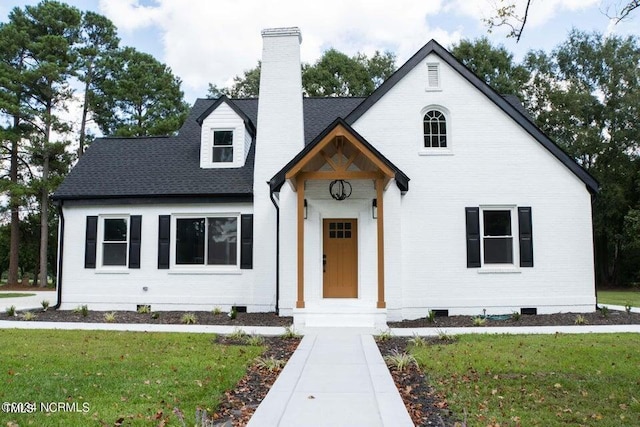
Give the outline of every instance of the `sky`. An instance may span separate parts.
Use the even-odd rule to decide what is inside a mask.
[[[635,17],[614,26],[606,16],[607,9],[619,4],[623,0],[533,0],[527,25],[520,42],[506,36],[506,29],[496,29],[490,34],[482,18],[487,18],[500,0],[325,0],[321,1],[291,0],[65,0],[82,11],[91,10],[109,17],[118,28],[121,44],[149,53],[169,66],[181,80],[186,102],[193,103],[197,97],[205,97],[209,82],[222,87],[230,84],[233,77],[255,66],[261,55],[261,30],[265,28],[298,26],[302,33],[301,56],[303,62],[315,62],[325,50],[333,47],[349,55],[361,52],[371,55],[377,50],[395,52],[398,67],[432,38],[447,48],[461,40],[487,36],[494,45],[503,45],[519,62],[530,49],[550,51],[566,38],[571,29],[640,36],[640,11]],[[38,4],[37,0],[0,0],[0,21],[6,21],[11,8]],[[524,8],[526,0],[516,0],[519,7]]]

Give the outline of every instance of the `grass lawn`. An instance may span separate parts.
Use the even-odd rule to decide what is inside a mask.
[[[640,291],[634,290],[610,290],[606,291],[598,290],[597,293],[597,299],[598,303],[608,304],[621,306],[630,305],[633,307],[640,307]]]
[[[10,293],[0,293],[0,298],[11,298],[24,297],[37,295],[33,293],[14,293],[8,292]],[[0,289],[1,291],[1,287]]]
[[[202,334],[40,330],[0,330],[0,402],[36,402],[36,411],[31,414],[8,414],[0,411],[0,426],[8,425],[12,422],[24,426],[72,426],[113,425],[123,418],[122,426],[155,426],[160,425],[183,426],[173,411],[178,407],[184,415],[187,425],[193,425],[197,407],[213,412],[225,390],[232,389],[245,372],[246,368],[263,350],[259,346],[223,346],[212,343],[212,335]],[[43,412],[40,403],[67,402],[67,411],[50,409],[49,413]]]
[[[446,395],[449,406],[461,418],[466,410],[469,426],[501,425],[508,426],[640,426],[640,334],[583,334],[546,336],[470,335],[460,337],[456,343],[415,348],[411,350],[433,386]]]

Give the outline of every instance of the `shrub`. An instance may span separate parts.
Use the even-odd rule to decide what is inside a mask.
[[[87,305],[80,305],[82,306],[77,306],[77,307],[73,309],[73,312],[77,314],[81,314],[83,317],[87,317],[89,313],[89,310]]]
[[[390,329],[389,329],[382,331],[375,337],[376,341],[381,342],[387,341],[391,339],[392,338],[392,334]]]
[[[519,321],[521,318],[521,313],[517,311],[513,311],[511,315],[511,319],[514,321]]]
[[[439,330],[438,331],[438,339],[442,341],[451,342],[455,341],[456,339],[456,337],[452,335],[447,334],[445,331]]]
[[[228,314],[228,317],[233,320],[234,319],[236,319],[237,315],[237,310],[235,306],[232,306]]]
[[[245,339],[248,335],[245,331],[239,328],[236,328],[229,336],[230,339],[238,341],[244,341]]]
[[[110,323],[114,323],[116,320],[116,313],[114,312],[107,312],[109,313],[105,313],[103,317],[104,317],[105,322]]]
[[[584,325],[588,324],[588,322],[586,318],[582,315],[578,314],[575,319],[574,323],[577,325]]]
[[[417,347],[423,347],[427,346],[428,342],[427,341],[424,337],[418,336],[418,335],[414,333],[413,337],[409,340],[409,342],[412,346]]]
[[[400,372],[404,371],[408,367],[411,365],[418,366],[417,362],[414,356],[406,353],[400,353],[397,349],[393,349],[391,354],[384,357],[385,361],[389,367],[394,368]]]
[[[245,341],[247,345],[254,346],[259,346],[263,345],[265,341],[264,337],[263,337],[259,335],[253,334],[249,336],[247,336]]]
[[[11,317],[15,317],[16,315],[16,309],[15,305],[13,305],[11,306],[6,308],[5,311],[7,315],[7,316]]]
[[[481,327],[486,325],[486,320],[485,318],[480,316],[477,316],[472,319],[472,325],[475,327]]]
[[[632,306],[628,303],[624,305],[625,309],[625,310],[627,314],[630,314],[631,312]]]
[[[295,339],[300,337],[300,336],[295,330],[293,326],[290,326],[285,328],[285,332],[281,335],[282,338],[289,339]]]
[[[44,300],[40,302],[43,308],[43,311],[45,311],[45,313],[50,305],[50,302],[48,300]]]
[[[601,314],[603,318],[608,318],[610,313],[608,306],[601,306],[600,309],[600,314]]]
[[[436,321],[436,316],[435,311],[429,309],[426,319],[428,323],[435,323]]]
[[[282,369],[286,365],[286,361],[281,359],[277,359],[271,356],[267,358],[260,357],[256,359],[256,366],[260,369],[265,369],[272,372],[278,371]]]
[[[222,309],[220,307],[216,307],[212,310],[212,314],[217,316],[218,315],[222,314]]]
[[[137,308],[137,312],[141,314],[147,314],[151,313],[151,306],[149,305],[139,305]]]
[[[181,319],[181,323],[186,324],[196,324],[197,322],[197,316],[193,313],[186,313],[182,315]]]
[[[159,312],[152,312],[151,314],[151,318],[154,319],[158,319],[160,316]]]
[[[33,313],[29,311],[26,312],[21,315],[23,321],[31,321],[35,320],[37,316]]]

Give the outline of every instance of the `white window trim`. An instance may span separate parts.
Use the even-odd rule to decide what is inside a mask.
[[[130,214],[106,214],[98,216],[97,237],[96,241],[97,245],[96,250],[96,273],[129,273],[129,254],[130,246],[131,224]],[[125,219],[127,223],[126,258],[126,264],[122,266],[103,265],[103,260],[104,229],[104,223],[105,219]]]
[[[479,205],[480,243],[480,255],[481,267],[477,270],[478,274],[495,273],[501,274],[508,273],[521,273],[519,265],[519,230],[517,213],[518,213],[516,205]],[[512,258],[513,262],[510,264],[485,264],[484,259],[484,211],[491,211],[494,210],[506,210],[510,211],[512,242]]]
[[[427,70],[427,79],[425,87],[425,91],[428,92],[442,91],[441,70],[441,64],[438,62],[426,62],[425,66]],[[437,80],[438,86],[430,86],[429,77],[429,68],[436,65],[437,73]]]
[[[451,121],[451,114],[449,110],[441,105],[431,104],[420,110],[419,125],[420,123],[420,135],[418,143],[418,155],[423,156],[450,156],[455,155],[452,148],[453,136]],[[444,115],[446,122],[446,127],[447,147],[425,147],[424,142],[424,117],[427,112],[432,110],[438,111]]]
[[[241,270],[240,266],[241,260],[241,216],[240,212],[217,212],[215,213],[177,214],[171,214],[170,258],[170,274],[240,274]],[[185,219],[204,218],[208,230],[208,223],[207,218],[228,218],[231,217],[236,218],[237,226],[236,265],[218,265],[196,264],[176,264],[177,219]],[[207,255],[207,234],[205,231],[205,259]]]
[[[236,132],[235,128],[212,128],[210,131],[210,155],[209,162],[213,165],[222,165],[226,166],[234,164],[236,159],[237,144],[236,141]],[[229,162],[213,162],[213,153],[215,149],[216,145],[214,144],[216,132],[232,132],[232,144],[229,146],[217,146],[220,147],[232,147],[232,160]]]

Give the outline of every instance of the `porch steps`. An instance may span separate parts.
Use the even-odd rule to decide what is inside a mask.
[[[380,309],[365,307],[354,306],[347,303],[332,303],[332,304],[312,306],[302,309],[294,309],[294,327],[299,328],[349,327],[368,328],[373,328],[383,330],[387,329],[386,321],[387,317],[385,309]]]

